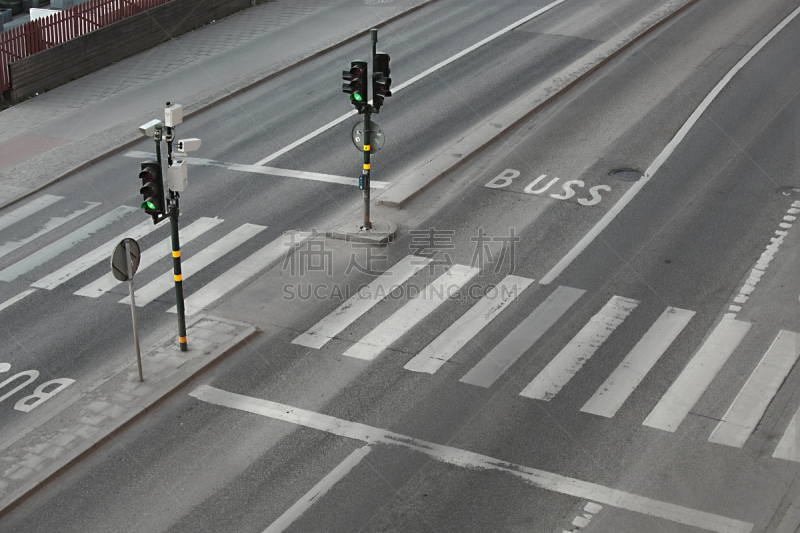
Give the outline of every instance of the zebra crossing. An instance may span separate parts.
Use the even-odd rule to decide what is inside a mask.
[[[664,432],[675,432],[751,329],[751,324],[727,316],[718,322],[678,376],[641,423]],[[770,403],[800,357],[800,334],[781,330],[707,440],[712,443],[742,448],[766,412]],[[612,419],[695,316],[695,311],[667,306],[579,411],[591,415]],[[635,312],[641,302],[615,294],[517,394],[534,401],[552,401],[610,336]],[[488,388],[538,342],[547,331],[567,317],[569,309],[585,296],[585,290],[560,285],[553,292],[460,378],[460,384]],[[424,374],[435,374],[510,305],[534,280],[518,276],[507,276],[497,286],[496,294],[478,299],[440,334],[405,363],[404,370]],[[465,289],[480,270],[457,264],[425,286],[421,293],[405,302],[390,316],[344,351],[343,355],[364,360],[373,360],[440,307],[446,305],[448,298],[441,295]],[[320,349],[386,298],[391,290],[377,291],[378,287],[400,287],[419,271],[423,258],[408,255],[368,285],[369,290],[358,293],[291,342],[310,348]],[[772,457],[800,462],[795,438],[800,411],[797,411]]]
[[[74,202],[57,195],[42,195],[0,217],[0,290],[44,270],[49,270],[19,293],[0,298],[0,311],[4,311],[39,290],[51,291],[64,285],[108,260],[115,246],[124,238],[142,239],[152,234],[162,234],[162,238],[150,247],[144,247],[136,279],[148,281],[137,289],[136,302],[138,307],[146,306],[170,290],[173,285],[172,272],[154,272],[162,260],[173,255],[168,223],[153,224],[149,218],[143,221],[131,215],[140,210],[129,206],[119,206],[104,210],[101,202]],[[272,267],[291,249],[300,246],[312,235],[308,232],[296,232],[275,239],[223,274],[195,291],[187,291],[187,314],[198,313],[258,274]],[[223,228],[224,219],[201,217],[184,226],[180,231],[182,245],[197,241],[206,241],[216,233],[217,240],[190,255],[182,264],[184,280],[206,269],[264,231],[267,226],[246,223],[234,228]],[[102,275],[74,290],[73,294],[90,299],[98,299],[111,292],[121,283],[107,270]],[[70,262],[70,251],[78,245],[92,249]],[[27,221],[38,229],[30,230],[21,226],[20,221]],[[129,295],[119,302],[129,304]]]

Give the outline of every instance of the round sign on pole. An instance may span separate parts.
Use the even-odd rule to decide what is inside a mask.
[[[385,142],[384,134],[380,127],[374,122],[370,120],[370,153],[375,153],[381,149]],[[363,121],[360,121],[354,125],[351,134],[351,138],[354,145],[359,151],[363,151],[364,129]]]
[[[140,249],[138,244],[134,239],[126,238],[121,241],[116,247],[112,255],[111,262],[111,271],[115,278],[120,281],[129,281],[128,270],[128,266],[130,263],[131,276],[136,273],[140,262]],[[130,261],[128,258],[126,251],[126,241],[130,250]]]

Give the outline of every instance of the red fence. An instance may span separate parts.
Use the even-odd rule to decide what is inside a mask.
[[[138,13],[165,3],[171,0],[90,0],[70,8],[11,29],[0,34],[0,92],[10,88],[8,64],[47,49]]]

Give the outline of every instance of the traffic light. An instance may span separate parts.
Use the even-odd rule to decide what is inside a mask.
[[[141,171],[139,176],[142,181],[142,186],[140,190],[143,200],[141,206],[144,210],[144,212],[152,216],[154,223],[159,222],[160,218],[166,214],[163,190],[163,179],[161,167],[157,161],[151,160],[141,162]]]
[[[391,83],[389,63],[390,59],[390,55],[383,53],[377,53],[374,57],[372,78],[373,92],[373,103],[376,111],[380,108],[383,103],[385,97],[390,97],[392,94],[390,90]]]
[[[360,110],[362,106],[366,104],[368,100],[367,75],[367,63],[363,61],[351,61],[351,67],[349,71],[343,71],[342,78],[348,83],[344,83],[342,87],[343,92],[350,94],[350,102]]]

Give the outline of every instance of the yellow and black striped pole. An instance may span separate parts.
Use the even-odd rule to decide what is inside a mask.
[[[179,345],[181,351],[187,351],[188,347],[185,320],[185,312],[182,282],[181,259],[178,219],[179,219],[179,193],[171,190],[169,192],[169,212],[171,231],[173,266],[173,272],[175,285],[176,303],[178,317],[179,335]],[[168,167],[172,165],[172,144],[174,137],[174,133],[173,128],[167,127],[167,134],[165,138],[167,142]],[[171,102],[167,102],[167,108]]]
[[[364,205],[364,212],[363,229],[368,230],[372,228],[370,217],[370,129],[371,106],[368,103],[364,108],[364,116],[363,165],[364,187],[363,191]]]
[[[187,335],[186,330],[184,301],[182,283],[181,256],[178,227],[179,207],[179,203],[178,194],[171,192],[173,196],[170,211],[170,217],[172,240],[173,269],[175,285],[175,289],[179,327],[179,342],[181,351],[187,351]]]

